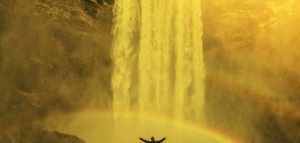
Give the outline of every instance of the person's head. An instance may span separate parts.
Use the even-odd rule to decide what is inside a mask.
[[[154,141],[154,137],[152,135],[151,140]]]

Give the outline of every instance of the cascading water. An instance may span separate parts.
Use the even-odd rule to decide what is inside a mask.
[[[201,8],[201,0],[192,0],[188,1],[182,0],[116,0],[114,10],[114,41],[113,58],[115,65],[112,78],[113,98],[113,109],[116,118],[127,112],[134,111],[141,113],[154,113],[172,117],[176,119],[198,121],[202,119],[202,113],[204,101],[204,77],[205,73],[204,66],[202,48],[202,31]]]

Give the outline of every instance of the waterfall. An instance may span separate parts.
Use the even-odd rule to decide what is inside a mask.
[[[113,101],[113,110],[116,118],[127,112],[134,111],[140,113],[153,113],[184,120],[201,120],[204,101],[204,80],[205,72],[203,59],[202,36],[201,0],[191,0],[187,1],[181,0],[116,0],[114,8],[114,27],[113,31],[114,39],[112,57],[114,61],[114,69],[112,79]]]

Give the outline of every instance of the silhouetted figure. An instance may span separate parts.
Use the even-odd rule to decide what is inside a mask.
[[[155,141],[154,137],[151,137],[151,141],[148,141],[142,138],[139,138],[140,140],[146,143],[159,143],[163,142],[166,138],[164,138],[158,141]]]

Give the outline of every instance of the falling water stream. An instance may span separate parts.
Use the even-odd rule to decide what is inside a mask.
[[[138,138],[143,137],[148,140],[150,136],[154,136],[158,139],[164,137],[168,137],[166,142],[179,143],[187,142],[192,143],[204,142],[209,143],[221,143],[230,141],[221,135],[202,126],[203,120],[204,90],[204,80],[205,72],[203,60],[202,39],[201,0],[192,0],[188,2],[184,2],[184,0],[116,0],[114,7],[114,26],[113,33],[114,37],[112,57],[114,62],[114,67],[112,79],[113,101],[113,106],[112,113],[98,112],[89,114],[85,113],[76,115],[70,119],[76,118],[72,124],[65,125],[64,129],[70,129],[72,134],[79,135],[85,140],[92,143],[105,142],[139,142]],[[72,128],[81,128],[77,131]]]
[[[134,111],[141,113],[153,113],[171,117],[176,119],[185,120],[198,121],[202,120],[202,113],[204,102],[204,78],[205,72],[203,60],[202,39],[201,0],[192,0],[188,2],[181,0],[116,0],[114,11],[115,16],[114,21],[114,35],[113,58],[115,65],[112,79],[113,97],[113,110],[116,117],[121,117],[123,113]]]

